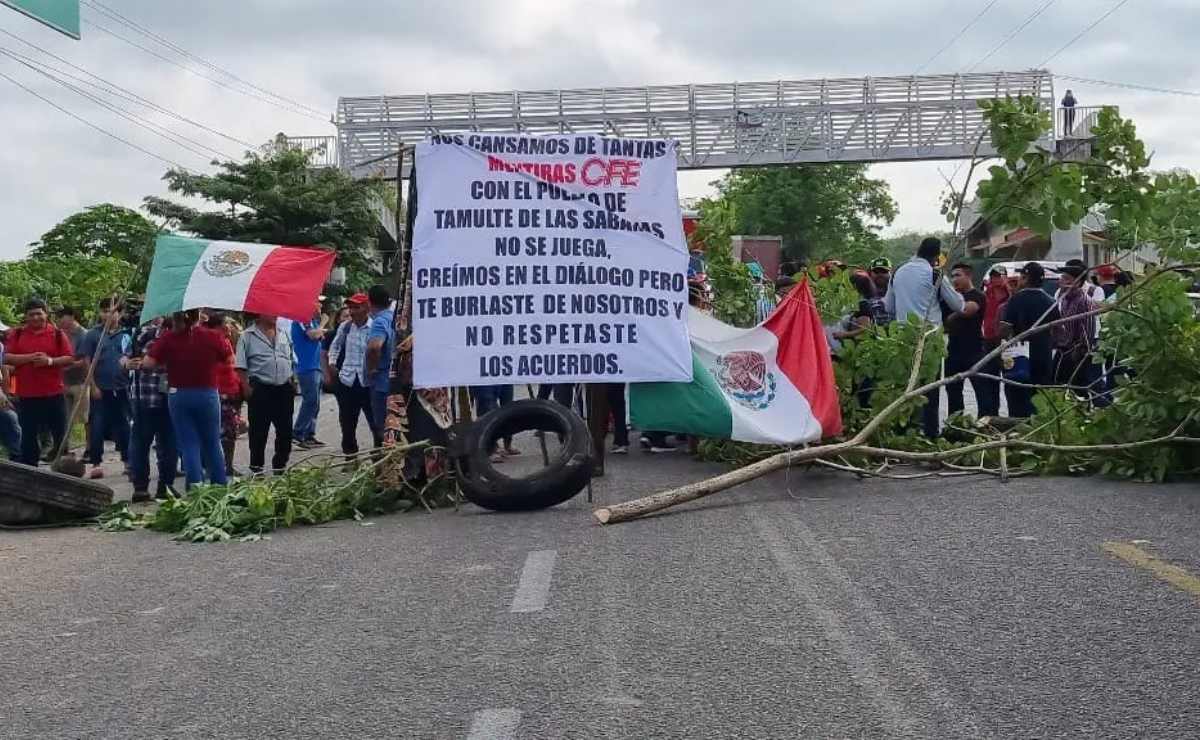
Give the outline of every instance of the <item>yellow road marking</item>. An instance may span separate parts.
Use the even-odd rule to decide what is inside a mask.
[[[1133,544],[1118,542],[1106,542],[1101,548],[1107,553],[1131,565],[1148,571],[1156,577],[1169,583],[1177,588],[1200,598],[1200,578],[1180,567],[1156,558]]]

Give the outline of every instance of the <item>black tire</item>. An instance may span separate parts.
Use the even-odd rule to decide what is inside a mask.
[[[0,525],[24,525],[60,522],[97,516],[112,504],[113,492],[107,486],[70,476],[7,461],[0,461]]]
[[[463,453],[459,458],[461,487],[466,498],[481,507],[496,511],[527,511],[547,508],[568,500],[582,491],[591,478],[593,463],[589,432],[582,419],[570,409],[551,401],[529,399],[515,402],[490,412],[464,430]],[[517,478],[507,476],[497,470],[490,461],[490,452],[495,442],[504,437],[530,429],[561,435],[561,450],[548,466],[529,476]]]

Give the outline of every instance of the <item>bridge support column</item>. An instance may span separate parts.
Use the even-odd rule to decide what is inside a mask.
[[[1064,261],[1077,258],[1084,259],[1082,232],[1082,224],[1078,223],[1065,230],[1054,230],[1051,235],[1051,247],[1045,259],[1052,261]]]

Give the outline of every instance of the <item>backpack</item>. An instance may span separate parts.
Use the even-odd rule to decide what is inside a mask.
[[[342,323],[339,327],[335,338],[335,342],[340,339],[341,343],[339,351],[334,363],[334,367],[340,372],[344,363],[347,346],[346,338],[348,335],[350,320]]]

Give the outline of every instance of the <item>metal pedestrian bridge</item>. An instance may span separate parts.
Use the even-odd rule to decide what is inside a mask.
[[[1053,76],[1046,70],[1009,72],[628,87],[339,98],[336,117],[337,137],[295,137],[290,144],[316,151],[321,165],[338,166],[357,177],[395,177],[397,149],[436,134],[459,132],[594,133],[626,137],[669,138],[680,142],[680,169],[839,162],[881,162],[967,158],[975,152],[993,154],[978,101],[1019,94],[1036,96],[1047,110],[1054,110]]]

